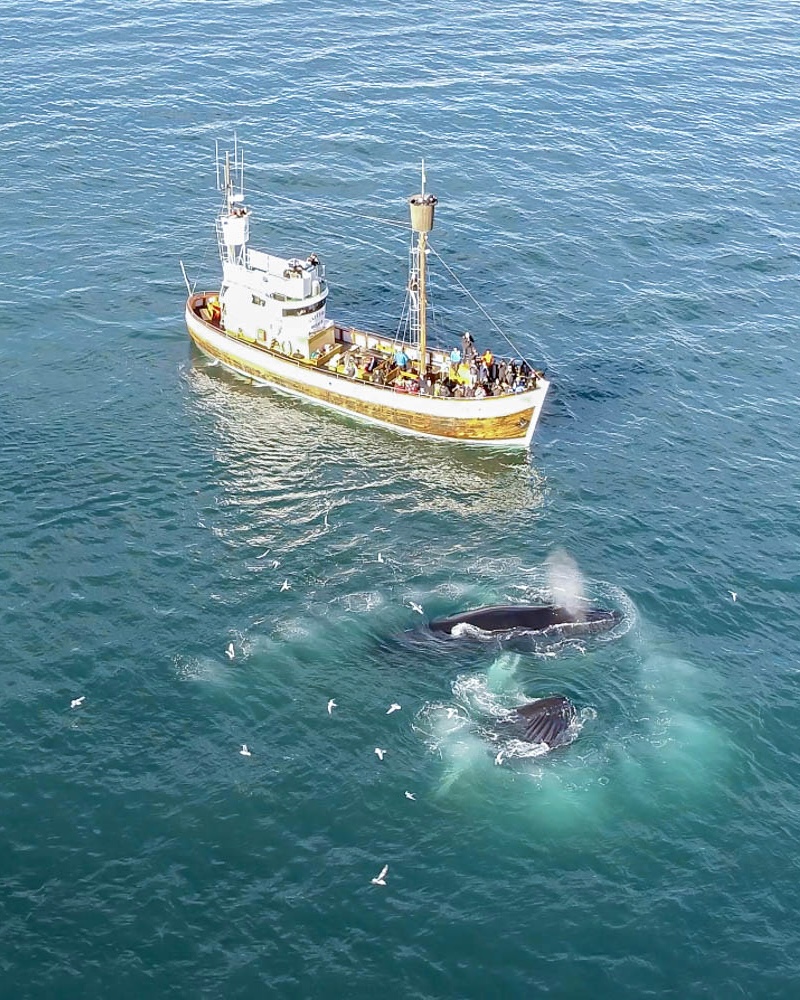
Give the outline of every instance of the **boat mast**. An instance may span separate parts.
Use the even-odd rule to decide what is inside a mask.
[[[222,162],[217,147],[217,186],[224,196],[224,203],[217,218],[217,231],[220,255],[222,262],[247,267],[247,245],[249,238],[249,212],[244,203],[243,185],[244,181],[244,150],[235,142],[233,159],[227,150]]]
[[[409,200],[412,234],[412,260],[416,257],[418,285],[418,317],[419,376],[422,380],[426,376],[427,326],[426,262],[427,234],[432,230],[434,222],[434,210],[438,200],[434,195],[425,193],[425,169],[423,160],[422,167],[422,176],[421,193],[411,196]]]

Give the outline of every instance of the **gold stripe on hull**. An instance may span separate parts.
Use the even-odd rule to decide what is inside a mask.
[[[214,339],[219,340],[227,336],[191,312],[192,325],[186,322],[191,338],[201,351],[232,370],[310,400],[392,428],[427,437],[468,443],[495,444],[524,447],[530,442],[529,428],[536,409],[535,404],[530,404],[514,412],[495,417],[449,417],[416,412],[353,397],[325,387],[310,384],[301,378],[294,379],[277,373],[263,366],[254,365],[239,357],[225,351],[200,333],[207,326]],[[299,376],[308,368],[301,362],[296,362]],[[254,348],[269,358],[273,353],[263,348]],[[461,401],[440,401],[461,406]],[[391,397],[393,390],[385,389],[386,394]],[[291,360],[281,356],[283,362]]]

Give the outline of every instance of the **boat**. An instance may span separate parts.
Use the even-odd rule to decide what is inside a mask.
[[[470,332],[441,348],[428,343],[428,256],[438,198],[426,190],[423,164],[421,191],[408,199],[411,228],[410,260],[403,335],[391,336],[335,322],[327,316],[328,285],[325,267],[315,253],[286,259],[249,247],[251,212],[244,199],[244,155],[237,143],[232,153],[216,154],[217,186],[224,196],[215,224],[222,272],[220,289],[194,292],[184,272],[188,293],[184,317],[190,338],[202,353],[239,375],[335,411],[397,431],[430,439],[474,445],[529,449],[549,387],[546,377],[520,357],[495,357],[489,349],[480,356]]]

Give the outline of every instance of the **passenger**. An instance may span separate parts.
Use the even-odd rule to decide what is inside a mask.
[[[486,390],[483,384],[479,383],[475,388],[474,393],[475,398],[485,398],[487,394]]]
[[[465,394],[465,387],[461,384],[457,384],[453,392],[453,398],[464,398]]]
[[[442,383],[437,383],[436,388],[439,392],[437,394],[443,398],[448,398],[452,395],[451,391],[446,382],[440,382]]]
[[[462,337],[462,356],[467,362],[476,355],[476,351],[473,338],[471,333],[467,330]]]
[[[457,368],[460,363],[462,358],[461,352],[457,346],[453,348],[450,354],[450,363],[452,366]]]
[[[402,346],[398,346],[394,353],[394,362],[397,367],[404,371],[408,370],[409,362],[409,358]]]

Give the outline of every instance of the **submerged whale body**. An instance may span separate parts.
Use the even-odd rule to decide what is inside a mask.
[[[430,621],[429,628],[434,632],[448,634],[459,634],[458,626],[465,625],[493,635],[520,632],[538,632],[561,626],[579,628],[583,631],[597,631],[611,628],[621,620],[620,611],[595,608],[587,608],[577,615],[573,615],[564,608],[553,605],[520,605],[491,606],[470,610],[459,614]]]
[[[517,708],[503,721],[517,730],[521,728],[523,738],[532,743],[546,743],[550,749],[569,743],[572,735],[569,730],[577,715],[576,708],[566,696],[556,695],[531,702]]]

